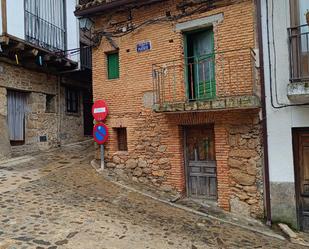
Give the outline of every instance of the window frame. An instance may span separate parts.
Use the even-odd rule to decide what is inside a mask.
[[[68,87],[66,87],[65,90],[65,107],[66,113],[75,114],[79,114],[80,108],[80,93],[79,89]],[[71,97],[75,95],[75,100]]]
[[[111,53],[106,53],[107,75],[107,79],[110,80],[115,80],[120,78],[120,57],[118,49],[117,51],[109,52]],[[117,71],[112,73],[111,70],[110,65],[111,67],[110,57],[116,55],[117,55],[117,61],[116,68],[112,69]]]
[[[117,139],[117,151],[126,152],[128,152],[128,141],[127,128],[125,127],[118,127],[114,129],[116,133]]]

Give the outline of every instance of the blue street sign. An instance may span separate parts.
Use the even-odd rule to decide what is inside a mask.
[[[137,52],[143,52],[149,50],[151,50],[151,42],[149,41],[145,41],[147,42],[142,42],[137,44]]]
[[[106,125],[102,123],[98,123],[100,124],[95,125],[93,131],[93,136],[95,141],[100,145],[104,144],[107,141],[108,137],[108,129]]]

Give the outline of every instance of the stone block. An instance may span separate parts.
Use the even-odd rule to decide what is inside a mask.
[[[137,163],[136,160],[132,159],[128,159],[126,162],[126,168],[133,169],[137,167]]]
[[[239,170],[235,169],[231,169],[231,175],[234,179],[235,181],[241,185],[246,186],[250,186],[254,184],[256,179],[257,178],[253,175],[250,175]]]
[[[140,168],[135,168],[133,172],[133,176],[139,177],[142,176],[143,172],[144,171]]]

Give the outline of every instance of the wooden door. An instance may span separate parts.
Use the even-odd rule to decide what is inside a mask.
[[[197,198],[217,199],[217,174],[215,157],[214,142],[214,133],[213,129],[206,126],[191,126],[185,128],[185,140],[186,162],[187,186],[187,192],[189,196]]]
[[[309,231],[309,130],[299,130],[293,133],[294,139],[294,157],[295,163],[296,187],[296,191],[298,215],[298,221],[300,229],[304,231]]]
[[[216,94],[215,69],[214,41],[213,31],[209,29],[202,31],[192,32],[185,35],[185,44],[186,42],[185,50],[186,60],[187,68],[186,66],[187,88],[188,92],[187,93],[189,100],[198,100],[213,99]]]
[[[26,103],[27,105],[26,98],[27,96],[25,92],[9,91],[7,93],[7,99],[8,121],[8,125],[10,134],[10,138],[12,145],[19,143],[23,143],[25,139],[25,121]]]

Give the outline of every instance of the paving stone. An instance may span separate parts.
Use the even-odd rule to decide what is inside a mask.
[[[78,146],[74,148],[66,147],[50,152],[45,152],[38,155],[35,160],[16,167],[12,166],[12,171],[1,171],[1,178],[6,180],[0,186],[0,241],[12,240],[15,247],[19,249],[34,248],[56,249],[61,248],[115,248],[154,249],[163,248],[174,249],[243,248],[272,248],[276,249],[301,248],[287,242],[268,237],[237,227],[224,223],[204,218],[166,205],[138,194],[122,189],[108,181],[98,174],[90,166],[93,147],[85,148]],[[126,164],[132,168],[141,168],[143,162],[133,161]],[[70,154],[70,161],[66,158]]]

